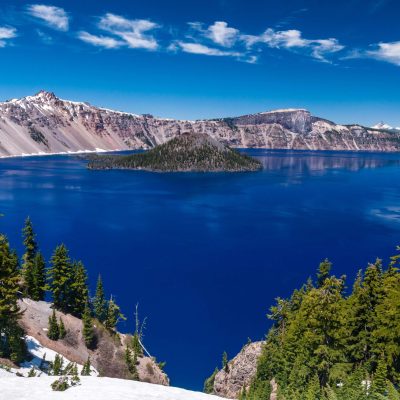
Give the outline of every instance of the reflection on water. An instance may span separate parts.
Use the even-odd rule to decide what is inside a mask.
[[[379,168],[389,166],[396,166],[400,165],[400,156],[396,154],[364,153],[342,153],[327,152],[281,151],[250,150],[246,152],[258,158],[262,162],[264,170],[271,171],[279,171],[286,170],[287,174],[316,173],[320,173],[326,170],[335,169],[345,169],[351,171],[357,171],[362,169]]]

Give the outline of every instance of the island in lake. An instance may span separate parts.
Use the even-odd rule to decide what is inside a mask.
[[[228,147],[205,134],[201,133],[184,133],[163,144],[157,146],[147,152],[127,155],[95,155],[90,157],[88,165],[89,169],[105,170],[106,169],[122,169],[143,170],[159,172],[235,172],[256,171],[262,169],[262,164],[257,160]]]

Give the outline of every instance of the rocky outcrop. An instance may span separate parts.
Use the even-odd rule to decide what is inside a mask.
[[[214,394],[223,397],[232,399],[237,398],[243,389],[244,388],[248,389],[249,386],[256,373],[258,360],[261,354],[264,342],[257,342],[251,343],[245,346],[238,355],[231,360],[224,369],[220,370],[216,375],[214,381]]]
[[[110,110],[93,106],[87,103],[61,100],[52,93],[42,91],[34,96],[29,96],[0,103],[0,156],[12,156],[29,154],[69,153],[82,151],[145,149],[151,148],[183,133],[204,133],[231,147],[285,149],[400,151],[400,131],[368,128],[358,125],[340,125],[311,115],[307,110],[298,109],[279,110],[223,119],[190,121],[155,118],[151,115],[138,115]]]
[[[35,338],[41,345],[54,351],[62,355],[67,359],[73,362],[83,365],[89,357],[93,366],[101,376],[116,378],[130,379],[130,375],[125,362],[125,351],[129,336],[121,334],[116,335],[112,335],[101,325],[95,325],[95,334],[97,342],[97,348],[94,350],[88,350],[84,343],[82,332],[82,321],[79,319],[69,314],[64,314],[57,311],[57,318],[61,317],[65,326],[67,333],[65,338],[57,341],[50,340],[47,336],[48,319],[52,312],[49,303],[40,301],[39,303],[29,299],[23,299],[19,302],[22,313],[20,322],[27,335]],[[159,367],[154,358],[145,356],[138,358],[138,363],[137,368],[140,381],[164,385],[169,385],[169,380],[167,376]]]

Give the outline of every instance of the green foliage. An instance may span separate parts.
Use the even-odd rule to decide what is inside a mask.
[[[88,358],[84,365],[83,366],[81,373],[82,376],[90,376],[91,372],[91,364],[90,357],[88,357]]]
[[[70,298],[70,307],[71,313],[79,318],[81,318],[85,310],[85,307],[88,301],[89,293],[87,281],[88,279],[86,270],[82,262],[73,262],[71,267],[72,271],[70,291],[71,291]]]
[[[211,376],[206,379],[204,383],[204,385],[203,392],[207,394],[213,394],[214,390],[214,384],[215,378],[218,372],[219,372],[218,368],[215,368],[215,369]]]
[[[328,259],[321,263],[318,270],[316,286],[310,281],[299,290],[295,290],[289,299],[277,299],[268,316],[274,323],[267,335],[265,346],[260,357],[255,378],[244,398],[247,400],[259,390],[258,397],[262,390],[270,387],[269,383],[274,377],[278,384],[280,398],[287,400],[307,399],[314,400],[373,400],[398,396],[396,389],[400,382],[400,277],[399,266],[400,254],[393,257],[385,270],[381,260],[367,266],[365,273],[359,272],[350,293],[345,293],[345,277],[338,278],[330,273],[331,265]]]
[[[54,361],[50,363],[50,367],[51,373],[52,375],[57,376],[63,375],[63,367],[64,361],[63,357],[58,354],[56,354]]]
[[[66,331],[64,323],[61,317],[60,318],[58,327],[59,329],[59,339],[64,339],[66,335],[67,332]]]
[[[229,372],[228,359],[228,357],[226,351],[224,351],[222,357],[222,368],[223,370],[224,368],[225,372]]]
[[[106,320],[104,321],[104,325],[107,329],[111,330],[115,330],[115,328],[117,324],[120,320],[126,320],[125,316],[121,313],[120,308],[113,299],[112,296],[111,298],[108,302],[107,312],[106,316]]]
[[[103,284],[102,279],[100,274],[98,277],[95,295],[94,302],[93,300],[94,313],[95,317],[103,324],[107,317],[107,300],[106,302]]]
[[[34,367],[32,367],[29,372],[27,376],[28,378],[32,377],[36,377],[37,375],[36,371]]]
[[[93,349],[95,343],[94,342],[94,336],[93,323],[90,310],[88,303],[87,303],[84,311],[82,319],[83,327],[83,336],[85,343],[85,344],[89,349]]]
[[[70,386],[69,381],[67,377],[61,377],[55,381],[51,384],[51,387],[53,391],[63,391],[67,390]]]
[[[205,134],[182,134],[161,145],[158,146],[146,152],[126,156],[108,155],[94,156],[90,157],[88,168],[93,169],[110,169],[114,168],[125,169],[140,169],[164,172],[169,171],[255,171],[262,168],[261,163],[257,160],[219,143]]]
[[[60,331],[59,326],[58,324],[55,310],[53,309],[52,315],[50,317],[49,315],[48,324],[48,329],[47,334],[48,338],[55,341],[59,339],[60,337]]]
[[[17,323],[20,315],[20,310],[17,303],[20,277],[18,267],[18,258],[15,252],[10,250],[9,244],[7,239],[4,235],[0,235],[0,327],[0,357],[9,358],[14,362],[19,363],[24,360],[26,353],[26,346],[23,339],[24,333]]]

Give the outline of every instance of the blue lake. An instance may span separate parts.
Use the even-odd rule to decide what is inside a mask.
[[[88,171],[83,160],[72,156],[60,156],[5,159],[0,161],[0,211],[5,215],[0,221],[2,231],[8,235],[13,246],[21,251],[21,229],[26,216],[31,216],[38,235],[40,247],[48,258],[56,245],[63,241],[70,249],[72,257],[83,261],[89,271],[92,291],[99,272],[103,275],[107,293],[114,296],[129,320],[120,327],[122,331],[132,331],[134,306],[139,302],[141,315],[148,317],[145,344],[158,360],[167,360],[166,370],[173,385],[201,390],[204,380],[220,362],[224,349],[230,357],[236,354],[249,337],[255,340],[262,339],[270,324],[265,316],[275,297],[288,295],[314,273],[320,261],[328,256],[334,264],[336,275],[347,274],[352,284],[356,271],[377,257],[388,258],[400,242],[400,154],[271,151],[254,150],[246,152],[260,158],[266,168],[261,173],[165,174],[129,171]]]

